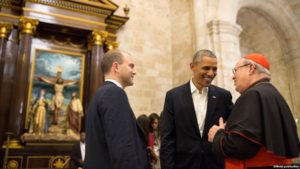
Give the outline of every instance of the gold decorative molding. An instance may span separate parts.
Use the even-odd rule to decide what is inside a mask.
[[[67,166],[70,159],[70,157],[68,156],[52,156],[50,160],[49,161],[49,166],[47,166],[51,169],[55,168],[56,169],[61,169],[66,167],[64,166]]]
[[[7,157],[8,159],[8,161],[7,161],[6,165],[3,164],[4,167],[5,165],[7,169],[23,169],[22,162],[23,164],[24,157],[19,155],[15,156],[16,155],[12,155]]]
[[[123,9],[125,16],[127,17],[130,11],[130,9],[127,5],[127,3]]]
[[[48,40],[50,40],[53,44],[57,44],[57,45],[65,47],[68,46],[76,48],[84,48],[85,44],[86,46],[85,41],[77,41],[77,43],[74,43],[74,39],[73,42],[70,38],[58,39],[57,40],[57,36],[52,35]]]
[[[13,27],[13,24],[10,23],[0,22],[0,38],[7,38],[11,31]]]
[[[87,13],[95,15],[104,15],[106,16],[111,14],[116,9],[111,7],[110,5],[104,4],[100,4],[100,2],[96,3],[88,3],[87,0],[73,0],[69,1],[63,0],[26,0],[27,2],[31,2],[41,4],[55,7],[69,10],[82,13]]]
[[[33,34],[34,33],[39,22],[37,19],[31,19],[23,17],[21,17],[20,20],[19,27],[22,33],[31,34]]]
[[[103,45],[103,43],[106,39],[108,35],[108,32],[104,31],[97,30],[93,30],[93,32],[91,34],[89,39],[91,47],[92,46],[99,45]]]
[[[93,6],[100,7],[113,10],[117,10],[118,6],[109,0],[69,0],[71,1],[78,2],[84,4],[85,4]]]
[[[108,27],[118,29],[128,21],[130,19],[127,17],[115,16],[111,15],[113,16],[109,16],[106,20],[106,24],[107,22]]]
[[[4,13],[0,13],[0,17],[10,18],[14,19],[18,19],[19,21],[20,18],[21,17],[10,14]]]
[[[110,51],[111,50],[117,49],[119,46],[119,42],[112,41],[108,41],[104,44],[106,44],[106,49]]]
[[[8,147],[10,150],[12,148],[17,149],[24,148],[21,144],[19,140],[13,139],[11,140],[7,143],[6,143],[1,147],[4,148]]]
[[[34,12],[39,14],[52,16],[55,17],[69,20],[76,21],[88,24],[90,24],[98,26],[104,26],[102,27],[106,26],[106,24],[99,22],[97,22],[89,20],[73,17],[59,14],[58,14],[46,12],[42,12],[34,9],[27,8],[23,8],[23,11],[30,12]]]
[[[18,169],[19,165],[18,161],[14,160],[9,160],[7,164],[7,169]]]
[[[0,0],[0,3],[2,7],[4,7],[12,9],[21,10],[22,2],[21,0]]]
[[[117,35],[112,33],[108,33],[108,37],[115,38],[117,38]]]

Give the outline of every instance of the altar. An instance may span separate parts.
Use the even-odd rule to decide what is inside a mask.
[[[120,7],[109,0],[1,0],[0,25],[0,133],[0,143],[2,147],[0,154],[0,165],[7,168],[68,168],[69,156],[72,145],[79,140],[79,133],[84,130],[84,116],[90,100],[97,89],[103,82],[103,77],[100,67],[102,57],[104,53],[118,47],[117,32],[129,19],[128,14],[130,8],[124,7],[124,15],[120,16],[113,13]],[[11,133],[9,141],[6,141],[7,133]]]

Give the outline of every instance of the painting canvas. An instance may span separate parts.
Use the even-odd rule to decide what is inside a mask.
[[[33,115],[35,108],[38,99],[42,97],[45,101],[45,111],[46,109],[45,118],[45,126],[43,126],[44,133],[49,132],[51,126],[55,125],[58,131],[52,131],[54,132],[63,133],[66,126],[66,111],[67,107],[71,100],[73,92],[76,92],[80,98],[82,98],[84,66],[84,55],[81,54],[54,50],[37,49],[35,50],[34,59],[31,75],[31,79],[29,95],[25,128],[32,132],[33,126]],[[40,90],[43,90],[45,94],[41,97]]]

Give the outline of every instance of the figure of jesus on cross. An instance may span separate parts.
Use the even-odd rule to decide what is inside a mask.
[[[37,78],[41,81],[45,82],[54,86],[54,91],[55,93],[53,97],[52,98],[52,109],[54,113],[53,114],[53,119],[52,123],[53,125],[57,125],[58,123],[58,113],[60,112],[64,102],[64,98],[63,93],[64,86],[73,85],[79,82],[79,80],[66,80],[62,78],[63,67],[59,66],[56,69],[56,77],[40,76]]]

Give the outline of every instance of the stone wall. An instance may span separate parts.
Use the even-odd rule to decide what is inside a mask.
[[[122,9],[126,3],[130,10],[129,15],[130,19],[118,33],[118,40],[120,43],[119,49],[127,51],[132,55],[136,65],[135,67],[137,74],[134,79],[135,85],[127,88],[126,89],[130,103],[136,116],[143,114],[149,114],[153,112],[160,114],[162,110],[166,91],[172,88],[172,65],[171,36],[171,22],[169,1],[162,1],[156,0],[150,1],[130,0],[126,1],[120,0],[113,1],[121,7],[117,12],[120,15],[124,15]]]
[[[172,40],[170,44],[172,51],[172,61],[173,65],[172,70],[173,70],[172,77],[173,87],[178,86],[185,83],[191,79],[192,73],[190,69],[190,65],[192,57],[195,52],[195,35],[193,15],[192,5],[191,0],[184,0],[178,1],[176,0],[170,1],[171,13],[170,11],[171,17],[171,32]]]
[[[253,52],[261,52],[269,57],[271,64],[272,82],[282,93],[287,100],[293,111],[296,118],[300,118],[300,103],[296,96],[300,94],[299,82],[296,80],[298,75],[300,62],[299,55],[300,33],[299,29],[300,19],[295,16],[299,13],[293,13],[294,9],[289,7],[292,1],[277,0],[271,1],[251,0],[239,0],[235,1],[213,0],[208,1],[190,0],[141,1],[135,0],[115,0],[114,2],[121,7],[116,13],[123,14],[122,8],[127,4],[130,9],[129,15],[130,19],[118,33],[118,40],[120,43],[120,49],[130,52],[133,56],[136,62],[137,75],[135,79],[135,85],[126,89],[132,106],[136,115],[154,112],[160,113],[163,107],[165,93],[172,88],[186,82],[190,79],[192,74],[189,67],[192,56],[197,49],[207,48],[215,51],[219,60],[218,64],[219,68],[217,78],[213,83],[230,90],[234,96],[234,100],[240,95],[234,91],[231,69],[242,54]]]

